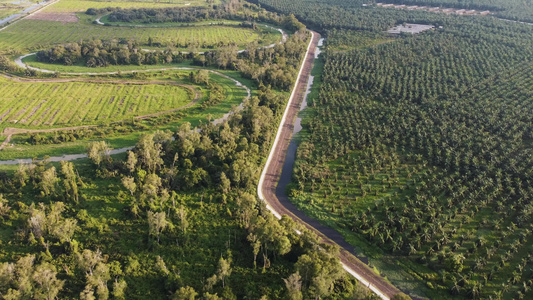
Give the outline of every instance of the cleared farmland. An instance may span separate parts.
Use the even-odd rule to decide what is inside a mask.
[[[46,125],[100,124],[182,107],[194,99],[194,92],[192,88],[174,85],[138,84],[77,82],[52,82],[48,83],[22,82],[16,82],[1,77],[0,82],[0,126],[6,126],[16,124],[34,127]]]
[[[183,1],[171,0],[157,1],[159,2],[149,1],[140,1],[136,0],[130,1],[99,1],[77,0],[62,0],[46,8],[43,12],[82,12],[89,8],[97,8],[118,7],[126,9],[129,8],[155,8],[178,7],[191,7],[206,6],[208,3],[204,0],[189,0]],[[215,0],[213,4],[219,4],[220,0]],[[191,5],[184,5],[189,3]]]

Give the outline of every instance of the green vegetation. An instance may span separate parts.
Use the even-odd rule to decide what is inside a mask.
[[[39,50],[52,45],[85,41],[94,39],[132,41],[151,47],[160,47],[184,51],[195,52],[213,49],[226,45],[233,45],[240,49],[244,48],[250,43],[255,42],[259,45],[269,45],[279,41],[279,32],[262,26],[242,26],[231,21],[226,25],[184,23],[174,22],[161,27],[145,26],[146,22],[142,22],[140,26],[136,26],[126,29],[115,26],[104,26],[96,24],[97,17],[93,14],[116,10],[120,8],[104,9],[100,6],[88,7],[81,11],[91,11],[91,16],[84,13],[66,12],[50,9],[58,4],[53,4],[42,12],[19,22],[0,32],[0,53],[18,53]],[[212,8],[206,9],[188,6],[178,11],[192,12],[206,10],[223,13],[215,22],[224,23],[223,17],[245,21],[252,20],[277,24],[282,21],[279,16],[265,11],[253,5],[245,5],[231,2],[224,5],[217,6],[212,3]],[[81,8],[85,5],[99,3],[92,1],[72,1]],[[117,11],[126,14],[138,10],[126,9]],[[205,16],[196,16],[195,20],[211,20]],[[131,2],[132,6],[127,5],[123,8],[136,7]],[[160,11],[175,11],[168,8]]]
[[[154,23],[192,23],[204,20],[210,20],[229,19],[235,16],[229,6],[217,6],[217,8],[188,8],[178,7],[159,9],[147,9],[143,8],[139,9],[114,9],[110,11],[109,9],[99,10],[90,8],[86,12],[87,15],[102,15],[110,12],[110,14],[106,16],[106,20],[110,22],[137,23],[147,24]]]
[[[300,237],[294,233],[295,224],[286,219],[279,222],[269,213],[263,214],[254,196],[246,192],[254,188],[260,168],[261,139],[254,139],[254,131],[266,132],[266,127],[257,127],[258,114],[266,109],[258,106],[259,101],[252,101],[240,115],[235,115],[225,126],[208,126],[198,133],[185,124],[178,129],[175,142],[171,140],[172,134],[165,132],[142,136],[133,152],[120,159],[108,157],[105,142],[91,144],[89,148],[91,163],[84,161],[74,166],[70,162],[52,166],[45,163],[20,167],[1,187],[5,197],[0,199],[0,212],[3,229],[0,236],[4,246],[0,258],[9,262],[0,264],[4,281],[0,289],[7,294],[59,293],[60,298],[71,298],[93,293],[102,298],[110,294],[118,298],[144,298],[148,290],[153,298],[164,299],[170,295],[194,291],[201,295],[216,294],[226,299],[269,297],[280,298],[286,293],[303,293],[313,295],[327,295],[342,290],[344,294],[336,294],[344,298],[355,292],[353,280],[348,280],[334,256],[335,249],[318,250],[314,236],[306,234]],[[38,270],[46,267],[54,278],[53,291],[42,288]],[[274,130],[275,124],[264,119],[262,124]],[[26,272],[14,271],[26,267]],[[238,144],[227,143],[234,139]],[[292,284],[284,284],[284,278]],[[213,156],[207,161],[205,155]]]
[[[325,31],[327,35],[324,70],[319,94],[310,101],[308,111],[304,114],[302,138],[294,171],[294,181],[288,191],[297,205],[308,214],[336,229],[394,284],[413,295],[435,299],[462,298],[531,299],[532,223],[528,215],[532,193],[532,123],[533,33],[530,26],[502,21],[489,17],[468,17],[361,6],[357,1],[264,1],[258,3],[301,17],[303,22]],[[381,32],[390,25],[404,22],[436,25],[437,29],[417,35],[403,35],[393,38]]]
[[[32,133],[13,136],[11,142],[14,145],[4,149],[0,152],[0,159],[12,159],[33,157],[58,156],[69,154],[83,153],[90,141],[104,139],[115,149],[133,146],[142,133],[148,133],[158,129],[163,130],[172,130],[184,122],[188,122],[196,126],[205,122],[208,118],[215,119],[220,118],[234,107],[240,105],[247,96],[247,92],[244,88],[236,86],[232,80],[216,74],[210,74],[210,84],[223,89],[224,97],[221,103],[210,103],[212,87],[203,88],[202,85],[196,87],[197,91],[203,96],[200,102],[192,106],[172,112],[159,111],[165,113],[134,121],[128,118],[126,121],[109,124],[108,119],[103,125],[96,127],[49,133]],[[190,83],[190,70],[184,71],[178,70],[176,71],[161,71],[136,75],[135,81],[141,80],[141,75],[145,83],[152,81],[158,82],[172,77],[171,83],[178,81]],[[118,78],[119,82],[132,80],[131,75],[126,74]],[[20,127],[19,124],[8,124],[7,127]],[[246,84],[251,84],[244,79],[236,77]],[[234,76],[237,74],[225,73]]]
[[[24,58],[22,61],[32,67],[40,69],[47,70],[59,73],[59,75],[66,73],[102,73],[131,72],[138,71],[137,74],[142,74],[143,71],[152,70],[161,70],[184,67],[194,67],[190,60],[185,60],[181,63],[175,62],[167,64],[168,63],[163,63],[152,65],[148,65],[144,64],[140,65],[109,65],[105,67],[101,67],[95,68],[86,66],[86,62],[82,60],[75,64],[68,66],[63,64],[39,62],[36,59],[36,55],[32,55]]]
[[[20,9],[14,8],[4,7],[0,7],[0,20],[10,16],[20,11]]]
[[[160,130],[140,136],[133,150],[119,156],[109,156],[110,145],[105,141],[95,141],[87,144],[88,159],[57,163],[40,162],[19,166],[0,180],[0,245],[0,293],[5,297],[63,299],[143,299],[148,296],[155,299],[233,299],[290,298],[374,299],[352,278],[347,277],[337,257],[338,249],[317,243],[317,238],[287,218],[279,221],[258,202],[254,194],[263,163],[270,146],[283,110],[286,93],[272,89],[271,83],[297,69],[308,40],[304,33],[293,35],[286,45],[246,54],[237,61],[239,69],[248,70],[252,64],[268,64],[278,72],[260,78],[241,79],[251,86],[254,79],[261,83],[255,95],[221,125],[205,122],[194,128],[187,121],[198,113],[205,117],[213,108],[228,112],[226,92],[220,82],[225,79],[242,94],[243,90],[227,78],[201,71],[163,71],[152,73],[134,73],[150,84],[163,80],[178,82],[189,80],[207,92],[201,107],[186,109],[178,126],[172,116],[168,117],[172,124],[165,122],[164,117],[145,120],[148,131],[167,126],[172,130]],[[225,71],[232,77],[240,77],[236,71]],[[110,75],[116,79],[131,74]],[[78,83],[60,83],[72,87]],[[49,84],[39,82],[36,88]],[[83,83],[86,88],[94,83]]]
[[[394,1],[394,4],[419,5],[463,9],[490,10],[495,15],[502,18],[522,21],[533,22],[533,8],[530,2],[518,0],[472,0],[468,1],[454,0],[401,0],[397,1]],[[392,3],[388,1],[382,1],[386,3]]]
[[[127,29],[111,26],[101,26],[92,24],[93,17],[82,15],[77,23],[64,24],[60,22],[41,20],[23,20],[0,32],[0,49],[17,52],[40,49],[55,44],[69,42],[77,42],[81,40],[100,39],[108,40],[113,39],[135,40],[141,43],[148,43],[149,38],[156,40],[165,45],[171,46],[180,45],[178,49],[186,50],[189,45],[198,51],[212,48],[221,43],[233,42],[239,47],[244,48],[249,42],[260,41],[266,45],[270,44],[279,39],[279,34],[274,34],[270,31],[263,37],[260,30],[255,30],[248,28],[225,26],[200,26],[172,28],[133,28]]]
[[[328,42],[327,43],[327,50],[332,51],[345,51],[362,48],[375,46],[394,41],[395,39],[388,37],[383,36],[383,34],[379,33],[361,32],[355,31],[339,30],[333,29],[327,31]]]
[[[288,193],[300,209],[343,234],[378,272],[411,296],[435,299],[461,298],[524,299],[533,298],[533,228],[532,213],[533,147],[533,32],[529,26],[486,16],[470,17],[364,6],[363,0],[257,0],[251,1],[286,15],[280,16],[242,1],[191,1],[194,10],[171,2],[109,2],[61,0],[31,20],[24,20],[0,32],[0,53],[17,56],[24,51],[50,49],[25,59],[25,63],[59,72],[51,75],[69,83],[42,79],[29,83],[0,78],[0,126],[25,128],[93,124],[100,126],[63,132],[44,132],[13,136],[9,146],[0,152],[2,159],[86,152],[88,159],[57,163],[40,162],[14,167],[4,166],[0,178],[0,296],[9,298],[132,299],[151,297],[158,299],[281,299],[372,299],[343,272],[334,248],[319,244],[316,238],[286,218],[278,222],[254,196],[259,176],[309,38],[297,16],[327,37],[325,53],[312,74],[317,76],[304,119],[293,177]],[[496,17],[531,22],[531,7],[525,1],[404,0],[406,4],[494,10]],[[391,36],[382,32],[402,22],[434,25],[436,29],[420,34]],[[269,48],[259,48],[280,39],[273,31],[255,25],[262,21],[294,31],[286,43]],[[0,65],[3,71],[21,73],[2,55]],[[236,109],[248,93],[225,75],[253,89],[251,98]],[[121,26],[100,26],[92,22],[101,15]],[[133,150],[111,157],[110,149],[135,146]],[[123,49],[134,60],[113,60]],[[205,22],[227,19],[233,24],[210,26]],[[137,54],[143,46],[166,51]],[[93,76],[60,73],[118,72]],[[191,52],[208,49],[205,55],[176,53],[186,49]],[[205,70],[169,70],[192,65]],[[225,121],[218,125],[210,121],[226,114]],[[223,69],[222,74],[208,73],[206,69]],[[134,116],[162,112],[139,120]],[[27,70],[27,76],[46,76]],[[149,73],[141,70],[170,68]],[[124,24],[148,26],[124,28]],[[392,299],[406,299],[401,293]]]
[[[2,96],[0,100],[2,104],[0,108],[1,120],[0,126],[5,126],[10,123],[32,127],[44,125],[60,125],[99,124],[128,119],[131,117],[145,115],[179,108],[191,102],[195,97],[195,89],[191,87],[175,85],[147,84],[140,82],[123,83],[119,82],[83,82],[47,83],[17,82],[7,79],[0,78],[1,87],[0,92]]]

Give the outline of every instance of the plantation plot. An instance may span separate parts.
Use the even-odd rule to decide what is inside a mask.
[[[26,18],[29,20],[36,20],[53,21],[60,22],[64,24],[67,23],[77,23],[79,19],[78,18],[74,13],[37,13]]]
[[[194,87],[173,85],[137,84],[107,83],[73,82],[23,83],[2,79],[0,103],[0,125],[21,124],[29,126],[81,124],[99,124],[127,119],[134,116],[138,116],[175,109],[184,106],[192,101],[195,96]]]
[[[40,49],[52,45],[94,39],[132,39],[146,44],[149,38],[159,41],[169,46],[195,44],[201,49],[213,48],[222,43],[227,44],[231,42],[236,44],[239,48],[243,48],[252,41],[263,40],[264,45],[273,43],[280,39],[280,33],[264,32],[247,28],[220,26],[200,26],[180,28],[127,28],[95,25],[90,23],[91,17],[84,15],[80,15],[80,22],[64,24],[60,22],[40,20],[23,20],[0,32],[0,48],[3,52],[7,49],[25,50],[30,49]]]
[[[533,166],[532,154],[533,112],[533,69],[530,61],[531,39],[526,37],[510,39],[501,33],[483,37],[476,31],[477,43],[464,44],[467,36],[460,27],[462,37],[452,34],[446,26],[442,33],[407,37],[369,49],[329,54],[325,65],[324,80],[332,85],[323,85],[315,105],[310,106],[315,117],[310,119],[306,141],[300,146],[291,193],[297,205],[308,214],[338,230],[395,284],[422,297],[441,299],[474,295],[482,299],[532,299],[533,271],[531,205]],[[530,35],[530,31],[515,30],[516,34]],[[469,57],[468,61],[456,61],[456,57]]]

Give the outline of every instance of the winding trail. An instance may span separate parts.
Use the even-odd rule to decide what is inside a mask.
[[[88,75],[92,76],[105,75],[110,75],[134,73],[143,72],[156,72],[160,71],[181,70],[202,70],[201,68],[187,67],[172,67],[168,68],[153,69],[135,70],[121,71],[99,72],[61,72],[61,74],[66,75]],[[22,59],[36,53],[31,53],[19,57],[15,59],[15,63],[21,68],[33,70],[38,71],[44,73],[52,74],[56,72],[52,70],[37,68],[30,66],[22,62]],[[229,76],[217,71],[211,70],[206,70],[209,72],[225,78],[234,82],[236,86],[244,88],[247,92],[247,98],[251,97],[251,90],[247,86],[243,84],[239,81]],[[37,79],[32,81],[37,82],[48,82],[51,80],[59,80],[55,82],[79,81],[82,79],[77,79],[47,79],[46,81]],[[33,79],[27,79],[30,81]]]
[[[267,204],[267,208],[279,219],[285,214],[319,236],[324,243],[341,246],[339,257],[345,270],[383,299],[388,300],[400,292],[399,290],[371,269],[367,265],[357,258],[353,246],[346,242],[340,233],[307,216],[293,205],[285,194],[286,179],[282,180],[282,176],[288,176],[292,173],[292,157],[287,158],[288,155],[295,155],[295,147],[289,153],[288,149],[292,139],[295,118],[300,108],[300,104],[303,100],[309,85],[310,76],[320,38],[318,33],[311,31],[312,37],[292,93],[280,124],[268,158],[260,178],[257,191],[259,198]]]
[[[7,136],[6,140],[0,145],[0,150],[4,149],[11,141],[12,135],[16,134],[40,132],[49,132],[71,130],[93,127],[97,125],[88,125],[84,126],[36,130],[31,130],[11,128],[6,128],[2,134]],[[22,68],[50,74],[56,71],[33,67],[26,64],[21,60],[37,53],[30,53],[19,57],[15,59],[15,64]],[[251,97],[251,92],[250,88],[233,78],[222,73],[212,70],[208,70],[209,72],[233,81],[237,86],[245,89],[248,95],[238,107],[243,108],[243,103]],[[197,70],[200,68],[184,67],[171,67],[172,68],[120,71],[123,74],[141,72],[150,72],[176,70]],[[94,76],[103,75],[111,75],[119,73],[119,71],[113,71],[109,72],[62,72],[60,74],[81,76],[86,75]],[[183,107],[167,111],[135,117],[137,119],[141,119],[160,115],[177,111],[194,105],[200,96],[196,93],[196,100]],[[275,43],[259,48],[272,48],[279,44],[285,43],[288,39],[288,34],[280,28],[276,28],[268,25],[259,25],[279,31],[282,35],[282,39],[279,43]],[[87,79],[64,79],[40,80],[32,80],[30,79],[26,81],[37,82],[67,82],[76,81],[99,82],[107,82]],[[72,160],[87,157],[85,154],[78,154],[74,155],[67,155],[55,157],[50,157],[49,161]],[[31,161],[31,159],[18,159],[14,160],[8,160],[0,161],[0,165],[13,165],[18,163]],[[218,119],[211,121],[215,124],[219,124],[228,119],[232,112],[228,112]],[[112,154],[122,153],[133,149],[131,147],[112,150]],[[100,25],[106,25],[97,18],[96,23]],[[143,51],[154,51],[156,50],[140,49]],[[239,50],[238,53],[242,53],[247,50]],[[17,82],[23,80],[16,78]],[[199,52],[201,55],[205,52]],[[141,25],[138,27],[144,27]]]

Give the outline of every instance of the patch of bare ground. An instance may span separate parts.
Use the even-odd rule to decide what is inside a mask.
[[[77,23],[79,20],[77,16],[73,13],[45,13],[41,12],[27,17],[27,19],[34,20],[53,21],[60,22],[64,24],[71,23]]]

